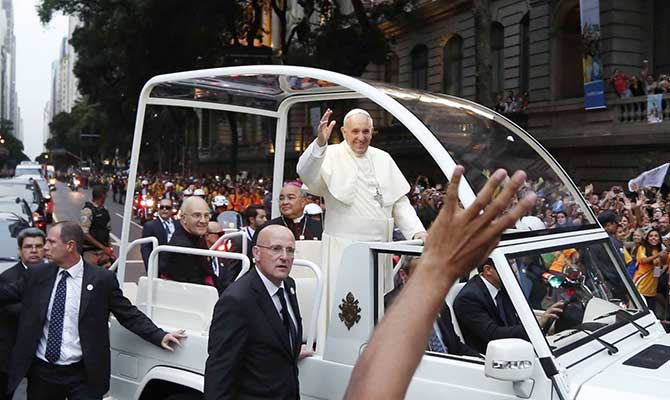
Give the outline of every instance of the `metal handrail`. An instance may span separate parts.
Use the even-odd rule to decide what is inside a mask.
[[[157,277],[158,268],[157,263],[159,253],[164,252],[169,252],[183,254],[189,254],[193,255],[215,257],[242,261],[242,268],[235,280],[239,279],[242,276],[250,269],[250,262],[248,258],[245,254],[225,252],[221,251],[165,245],[161,245],[154,248],[149,257],[147,273],[147,304],[146,315],[150,318],[152,317],[153,299],[153,282]]]
[[[126,249],[126,255],[135,247],[142,244],[147,243],[152,243],[152,248],[156,248],[158,246],[158,242],[157,238],[153,237],[147,237],[143,238],[137,239],[130,243]],[[117,273],[117,279],[119,279],[119,283],[122,287],[125,277],[125,262],[120,270],[120,273]],[[121,260],[121,256],[108,268],[112,271],[116,271],[119,267],[119,264]]]
[[[245,239],[245,235],[244,231],[237,230],[233,230],[233,231],[225,234],[220,237],[210,248],[210,250],[214,250],[225,240],[230,239],[237,236],[242,236],[242,249],[241,254],[247,255],[247,242]],[[224,233],[226,230],[224,228]]]
[[[424,244],[422,239],[418,239],[414,240],[408,240],[393,242],[389,242],[395,244],[410,245],[414,245],[421,246]],[[400,259],[393,269],[393,274],[394,278],[395,276],[398,272],[402,264],[407,256],[403,254],[400,258]]]
[[[306,341],[309,350],[313,350],[316,343],[317,324],[320,311],[320,306],[322,299],[324,283],[322,273],[320,267],[311,261],[303,259],[295,259],[293,262],[293,268],[297,265],[311,269],[315,276],[317,281],[314,305],[313,311],[309,323],[307,341]]]

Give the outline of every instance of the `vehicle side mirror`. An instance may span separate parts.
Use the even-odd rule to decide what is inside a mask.
[[[530,397],[535,382],[531,379],[534,369],[535,353],[532,344],[524,340],[518,339],[499,339],[489,342],[487,347],[485,365],[485,375],[491,378],[504,381],[511,381],[514,385],[514,391],[517,396],[524,398]]]
[[[30,190],[34,189],[33,188],[31,183],[27,184],[25,186],[26,189]]]

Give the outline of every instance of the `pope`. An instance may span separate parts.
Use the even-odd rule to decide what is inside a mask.
[[[300,157],[297,167],[297,173],[312,193],[324,197],[327,211],[325,215],[322,243],[322,265],[328,273],[331,286],[336,280],[343,250],[354,241],[391,241],[395,224],[406,238],[425,239],[426,231],[409,201],[407,194],[410,190],[410,185],[390,155],[383,150],[370,146],[373,130],[373,119],[367,111],[357,108],[346,113],[341,130],[345,141],[339,144],[327,145],[336,121],[329,121],[333,111],[328,109],[321,118],[317,137]],[[387,286],[392,278],[391,273],[386,271]]]

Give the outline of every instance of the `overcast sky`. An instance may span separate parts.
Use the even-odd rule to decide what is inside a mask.
[[[58,58],[62,38],[67,35],[67,18],[60,15],[54,17],[51,23],[47,27],[41,24],[35,10],[38,0],[13,0],[16,43],[17,48],[16,75],[16,86],[21,113],[24,123],[24,142],[25,153],[32,159],[43,151],[43,134],[44,124],[43,117],[45,105],[50,98],[51,72],[51,63]]]

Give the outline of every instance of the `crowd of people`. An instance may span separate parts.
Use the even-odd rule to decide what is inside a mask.
[[[626,75],[622,70],[615,70],[609,81],[613,88],[615,93],[621,98],[626,98],[657,94],[665,94],[670,93],[670,74],[666,73],[658,73],[656,77],[650,72],[648,62],[645,60],[639,74]]]
[[[515,94],[514,91],[508,91],[506,96],[502,94],[498,95],[496,99],[496,103],[494,107],[494,111],[501,113],[510,113],[523,112],[527,109],[530,100],[528,91],[519,92]]]

